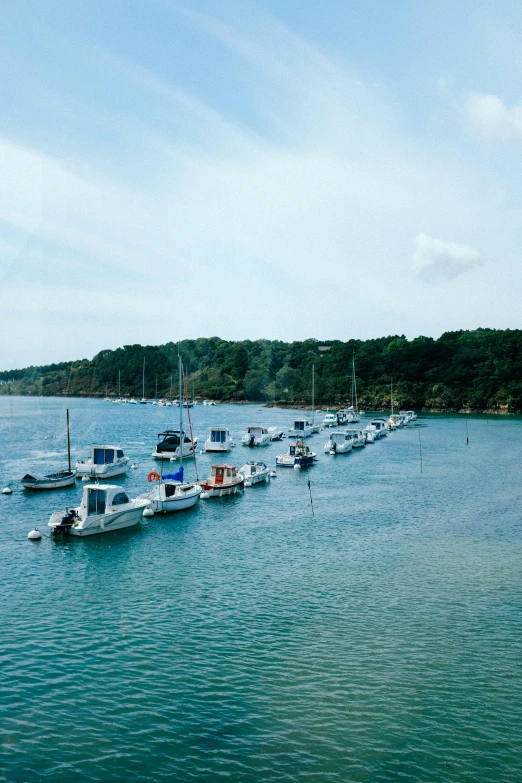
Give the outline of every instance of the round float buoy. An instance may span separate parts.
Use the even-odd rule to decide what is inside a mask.
[[[294,469],[298,469],[297,470],[301,469],[301,465],[299,463],[295,463],[297,464],[294,464]]]
[[[137,469],[138,466],[134,464],[133,464],[129,467],[132,469]]]
[[[83,482],[87,482],[89,481],[89,477],[87,476],[83,476],[82,479]]]
[[[273,469],[270,473],[271,478],[273,478],[277,477],[277,472],[274,470]]]
[[[7,494],[12,494],[12,491],[10,487],[6,487],[2,490],[2,494],[9,495]]]
[[[34,529],[29,532],[27,538],[30,540],[39,540],[43,537],[41,533],[38,529]]]
[[[200,496],[201,499],[207,499],[209,498],[209,494],[206,492],[202,492]]]
[[[161,479],[160,478],[159,474],[155,471],[151,471],[148,475],[148,481],[149,483],[153,481],[158,481]]]
[[[244,483],[244,486],[247,487],[251,487],[252,485],[251,481],[246,480]]]
[[[149,518],[154,516],[154,511],[150,508],[148,507],[144,509],[143,514],[144,517]]]

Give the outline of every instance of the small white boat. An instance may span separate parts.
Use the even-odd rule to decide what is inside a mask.
[[[353,438],[345,431],[333,431],[330,435],[329,441],[324,445],[324,452],[334,455],[344,453],[349,453],[353,447]]]
[[[205,452],[228,452],[232,445],[232,440],[228,428],[224,426],[214,426],[209,428],[207,440],[205,442]]]
[[[201,482],[201,486],[205,497],[218,497],[235,494],[238,490],[243,488],[244,480],[243,475],[236,470],[235,466],[225,465],[215,465],[211,467],[211,474],[208,479]]]
[[[241,442],[243,446],[255,447],[256,446],[266,446],[271,442],[271,438],[266,428],[260,425],[255,425],[247,427],[245,435],[242,437]]]
[[[109,484],[96,484],[84,485],[82,500],[80,506],[71,509],[67,509],[53,513],[48,524],[52,535],[67,534],[78,536],[85,536],[109,532],[136,525],[140,520],[144,510],[148,505],[148,501],[141,498],[130,500],[122,487]]]
[[[313,433],[313,427],[311,422],[306,419],[299,419],[294,421],[294,427],[288,431],[288,436],[298,438],[305,438],[311,436]]]
[[[405,411],[400,411],[400,415],[406,417],[408,423],[417,420],[417,414],[412,410],[409,410]]]
[[[150,508],[156,513],[169,513],[187,509],[196,505],[203,490],[199,484],[184,481],[184,470],[182,466],[173,474],[167,474],[160,477],[156,472],[150,472],[148,478],[149,482],[158,481],[151,491],[140,495],[138,499],[146,500]]]
[[[366,430],[375,434],[376,438],[379,438],[387,435],[387,430],[386,419],[374,419],[367,424]]]
[[[129,458],[125,456],[123,451],[120,446],[114,446],[96,445],[92,447],[92,454],[90,459],[76,462],[76,468],[79,476],[86,476],[92,478],[103,479],[112,478],[126,473],[128,468]]]
[[[357,448],[364,447],[367,441],[365,431],[361,429],[347,429],[346,432],[352,437],[353,443],[353,448]]]
[[[27,473],[20,482],[25,489],[36,490],[46,490],[64,488],[75,484],[77,474],[77,470],[64,470],[52,474],[48,474],[40,478],[36,478]]]
[[[287,467],[296,467],[298,468],[311,466],[316,460],[316,453],[311,451],[305,442],[301,440],[297,440],[294,444],[290,444],[287,452],[288,453],[276,456],[276,466]]]
[[[203,401],[203,405],[206,406],[213,406],[217,404],[214,401],[206,399],[206,400]]]
[[[278,441],[282,440],[285,436],[284,437],[284,432],[280,427],[272,426],[267,429],[271,441]]]
[[[270,483],[270,470],[264,462],[259,462],[251,461],[242,466],[239,471],[243,476],[245,480],[245,485],[246,487],[261,483]]]
[[[158,434],[159,441],[151,456],[157,460],[180,460],[180,430],[169,430]],[[197,438],[192,439],[183,431],[182,436],[183,443],[182,450],[183,458],[193,456],[197,443]]]
[[[324,428],[325,427],[337,427],[338,425],[337,419],[337,415],[333,413],[327,413],[324,418],[322,423]]]
[[[352,406],[346,409],[342,409],[337,412],[337,422],[339,426],[355,423],[359,422],[359,417],[357,413]]]
[[[390,430],[398,429],[403,426],[403,421],[399,414],[392,414],[388,420],[387,425]]]
[[[133,398],[132,397],[129,401],[128,400],[129,404],[134,404],[134,405],[138,404],[137,400]]]
[[[368,430],[366,427],[364,431],[367,445],[369,443],[375,443],[378,437],[376,432],[372,430]]]

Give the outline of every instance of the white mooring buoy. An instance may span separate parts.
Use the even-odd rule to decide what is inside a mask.
[[[200,499],[208,499],[210,497],[208,493],[206,492],[202,492],[200,496]]]
[[[277,477],[277,472],[274,470],[273,469],[270,473],[271,478],[273,478]]]
[[[83,482],[88,482],[90,479],[91,478],[87,476],[83,476],[82,479]]]
[[[247,480],[245,480],[244,485],[246,487],[251,487],[252,485],[251,481]]]
[[[30,540],[35,540],[33,541],[39,540],[43,537],[41,533],[38,529],[34,529],[29,532],[27,538]]]
[[[154,511],[150,508],[145,508],[143,512],[143,516],[147,518],[153,517],[154,515]]]
[[[2,494],[3,494],[7,495],[12,494],[12,490],[10,487],[6,487],[2,490]]]

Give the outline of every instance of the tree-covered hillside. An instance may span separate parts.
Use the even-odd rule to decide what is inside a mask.
[[[358,396],[361,407],[372,409],[388,408],[390,401],[390,378],[393,377],[395,404],[401,407],[431,410],[497,410],[522,411],[522,330],[480,330],[444,333],[438,340],[421,336],[410,341],[401,335],[363,341],[320,341],[313,339],[290,343],[266,340],[229,342],[216,337],[189,340],[157,346],[130,345],[114,350],[103,350],[92,359],[0,372],[0,394],[96,396],[118,394],[118,371],[121,372],[121,396],[141,396],[143,359],[146,365],[145,396],[155,397],[156,383],[159,397],[169,396],[171,377],[173,372],[173,395],[177,397],[177,357],[179,348],[187,376],[189,394],[197,397],[234,401],[259,401],[310,404],[312,364],[315,368],[316,404],[321,407],[341,405],[351,400],[352,355],[355,354]]]

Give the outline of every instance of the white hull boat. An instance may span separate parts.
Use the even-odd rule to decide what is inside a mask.
[[[240,468],[239,473],[244,477],[245,481],[244,486],[247,487],[263,483],[270,483],[270,471],[266,464],[262,462],[251,461],[247,463]]]
[[[325,444],[324,451],[332,455],[344,453],[349,453],[353,447],[353,439],[347,432],[335,431],[331,433],[329,441]]]
[[[84,486],[82,501],[79,507],[53,513],[48,524],[52,535],[64,534],[82,537],[114,531],[133,526],[139,523],[144,510],[148,505],[148,500],[137,498],[133,500],[129,499],[122,487],[108,484],[89,484]]]
[[[156,460],[180,460],[180,430],[169,430],[159,434],[157,438],[161,438],[151,456]],[[197,442],[197,438],[192,439],[185,433],[183,433],[182,457],[185,458],[193,457]]]
[[[267,429],[271,441],[281,441],[284,437],[284,431],[276,426],[272,426]]]
[[[366,433],[361,429],[349,429],[345,431],[352,437],[353,444],[353,448],[360,448],[366,446]]]
[[[210,427],[207,440],[205,442],[205,452],[211,452],[226,453],[232,448],[232,440],[228,428],[222,426]]]
[[[327,413],[324,418],[322,423],[323,427],[329,428],[330,427],[338,427],[337,416],[336,414]]]
[[[62,471],[52,474],[48,474],[39,479],[34,477],[27,473],[20,482],[25,489],[34,490],[48,490],[68,487],[74,485],[77,477],[77,470],[71,471]]]
[[[234,466],[226,465],[216,465],[211,467],[211,474],[209,478],[200,483],[203,490],[202,498],[210,498],[236,494],[238,490],[242,489],[244,484],[244,477],[238,472]]]
[[[242,437],[241,442],[243,446],[254,447],[270,445],[271,437],[266,428],[259,425],[255,425],[247,427],[245,435]]]
[[[366,430],[374,433],[376,438],[380,438],[387,435],[387,427],[385,419],[374,419],[367,425]]]
[[[293,428],[288,431],[288,436],[296,438],[305,438],[311,436],[313,433],[313,427],[311,422],[305,419],[294,420],[294,424]]]
[[[156,513],[168,513],[185,510],[196,505],[203,490],[199,484],[186,482],[183,479],[183,466],[174,474],[167,474],[160,478],[157,473],[151,472],[148,477],[149,482],[156,480],[158,482],[150,492],[142,494],[139,498],[147,501],[149,507]]]
[[[90,459],[82,461],[77,461],[76,466],[78,476],[100,479],[107,479],[126,474],[128,468],[129,458],[125,456],[123,451],[120,446],[112,446],[96,445],[92,447],[92,455]]]

